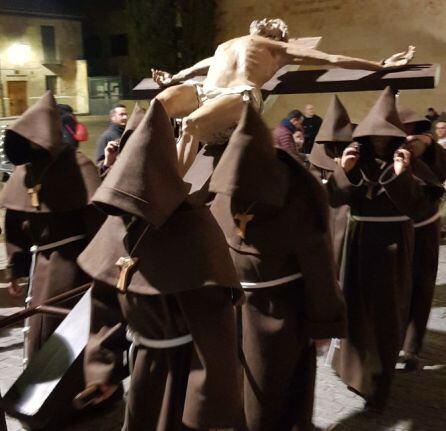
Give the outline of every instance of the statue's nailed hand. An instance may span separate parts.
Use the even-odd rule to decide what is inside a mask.
[[[152,75],[153,80],[161,87],[164,87],[172,84],[173,83],[172,74],[169,73],[164,71],[153,69],[151,69]]]
[[[401,52],[393,55],[387,59],[383,61],[383,67],[386,68],[395,67],[399,67],[407,65],[413,58],[415,54],[415,46],[409,46],[407,51]]]

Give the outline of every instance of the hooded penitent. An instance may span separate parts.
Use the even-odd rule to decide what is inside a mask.
[[[163,106],[155,99],[93,200],[110,215],[99,232],[79,258],[79,264],[95,281],[93,289],[94,302],[90,339],[86,349],[86,379],[88,384],[113,383],[122,364],[122,349],[114,341],[116,333],[123,330],[124,319],[131,330],[146,339],[136,353],[128,401],[125,430],[154,429],[166,431],[183,429],[181,422],[194,429],[227,428],[239,425],[241,389],[238,384],[238,369],[233,298],[238,299],[241,295],[239,283],[222,233],[207,207],[190,202],[186,184],[180,178],[172,128]],[[118,266],[123,257],[136,262],[122,286],[122,267]],[[148,344],[147,340],[161,343],[185,336],[191,340],[167,347]]]
[[[316,180],[292,154],[273,147],[271,133],[253,107],[247,106],[212,177],[209,190],[217,194],[210,208],[224,233],[240,280],[245,289],[246,303],[241,307],[243,360],[245,371],[244,389],[246,430],[310,429],[314,389],[314,351],[308,337],[316,338],[343,335],[345,326],[343,301],[336,289],[336,280],[327,224],[328,208],[324,191]]]
[[[344,251],[344,262],[342,270],[343,292],[347,302],[348,322],[348,334],[346,339],[341,341],[341,347],[335,356],[334,366],[344,383],[367,400],[370,406],[380,410],[384,408],[389,397],[391,385],[408,318],[412,285],[413,249],[413,223],[430,217],[434,206],[430,194],[426,192],[425,184],[414,175],[416,161],[412,157],[408,168],[396,175],[393,157],[395,149],[404,144],[406,135],[395,106],[395,97],[389,87],[380,96],[370,112],[355,130],[353,138],[362,143],[359,160],[354,169],[347,172],[339,166],[327,182],[331,206],[349,205],[351,214]],[[363,147],[370,149],[369,137],[381,137],[394,139],[377,139],[374,144],[386,143],[379,151],[385,155],[379,158],[371,151],[371,158],[363,159]]]
[[[308,157],[310,164],[310,170],[324,185],[331,175],[339,166],[334,157],[339,161],[345,148],[352,142],[353,125],[345,108],[335,94],[331,100],[318,134],[316,137],[316,145],[313,145],[312,150]],[[335,257],[339,269],[341,264],[343,247],[349,211],[348,206],[343,206],[339,208],[330,208],[330,214],[329,219]]]
[[[188,203],[188,189],[179,174],[172,128],[164,108],[158,101],[154,100],[141,123],[129,139],[121,155],[93,198],[94,203],[110,215],[96,236],[79,259],[80,266],[94,278],[112,286],[117,284],[119,273],[116,263],[121,257],[133,255],[139,259],[137,267],[129,282],[128,289],[136,293],[145,294],[171,293],[211,285],[234,287],[238,285],[235,274],[227,269],[232,267],[219,228],[205,207],[195,208]]]
[[[390,87],[386,87],[372,108],[363,120],[357,126],[353,134],[353,139],[360,142],[367,142],[370,136],[379,136],[396,138],[399,142],[404,142],[406,135],[404,126],[400,119],[396,108],[395,99],[395,95]]]
[[[20,117],[6,132],[5,149],[8,156],[17,165],[1,196],[2,206],[6,208],[5,221],[5,233],[9,272],[12,280],[29,276],[31,304],[38,304],[56,295],[67,291],[88,281],[88,276],[77,266],[76,259],[90,239],[96,232],[103,220],[102,214],[90,205],[90,199],[100,182],[97,170],[93,163],[80,152],[63,143],[60,117],[54,97],[48,92]],[[40,314],[30,318],[30,331],[26,343],[30,357],[43,344],[61,322],[62,317]]]
[[[327,153],[326,149],[329,148],[330,152],[333,157],[341,157],[342,153],[346,146],[352,142],[353,127],[348,114],[345,108],[336,95],[334,95],[331,100],[323,121],[315,140],[318,145],[314,145],[308,159],[310,163],[322,169],[333,171],[337,166],[334,160]]]
[[[121,153],[127,141],[133,132],[137,127],[140,123],[144,117],[146,110],[140,106],[140,105],[137,101],[131,115],[126,124],[125,129],[120,140],[119,151]]]
[[[82,153],[74,151],[71,147],[62,142],[61,120],[55,100],[51,93],[48,92],[7,129],[5,137],[5,151],[7,156],[16,166],[12,175],[6,184],[1,197],[1,205],[6,208],[19,211],[34,212],[45,212],[72,211],[86,206],[89,202],[99,183],[98,175],[95,167]]]
[[[129,214],[139,217],[151,225],[158,227],[163,224],[185,199],[187,195],[187,190],[178,172],[178,166],[175,148],[175,140],[170,122],[160,102],[155,99],[152,103],[151,108],[145,115],[140,124],[132,135],[132,145],[126,145],[118,160],[94,196],[93,201],[107,213],[112,215]]]
[[[287,172],[277,158],[271,134],[266,126],[254,109],[247,108],[244,112],[240,122],[241,126],[236,129],[231,140],[231,144],[224,153],[211,179],[210,188],[212,192],[230,196],[241,201],[252,202],[280,207],[284,204],[288,186]]]
[[[431,128],[431,122],[425,117],[418,114],[410,108],[397,106],[397,111],[400,119],[402,123],[406,128],[406,133],[411,135],[424,133],[429,131]]]

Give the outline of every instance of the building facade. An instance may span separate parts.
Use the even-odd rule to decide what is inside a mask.
[[[30,106],[47,90],[51,90],[59,103],[70,104],[77,113],[89,113],[87,64],[83,57],[82,26],[80,17],[54,8],[50,2],[43,8],[36,9],[33,5],[40,2],[15,1],[2,0],[0,7],[0,117],[15,116],[19,115]]]

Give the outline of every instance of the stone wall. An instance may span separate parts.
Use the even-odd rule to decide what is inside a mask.
[[[0,62],[1,76],[3,84],[6,109],[6,116],[9,112],[9,101],[7,91],[7,81],[27,81],[27,90],[28,106],[32,105],[46,90],[46,76],[58,75],[56,97],[59,102],[70,104],[76,112],[83,113],[88,112],[88,99],[87,72],[84,61],[78,61],[83,58],[82,45],[81,22],[77,20],[42,18],[22,16],[6,15],[0,14]],[[55,30],[56,52],[55,61],[44,65],[44,57],[40,27],[45,26],[54,26]],[[11,46],[18,43],[29,46],[29,51],[26,61],[22,64],[18,64],[15,58],[8,51]]]
[[[249,23],[254,19],[267,17],[284,19],[288,24],[291,37],[306,36],[324,36],[319,49],[332,53],[337,53],[376,60],[384,59],[394,53],[405,50],[409,44],[416,45],[417,51],[415,63],[439,63],[446,71],[446,33],[445,29],[446,15],[446,2],[442,0],[268,0],[261,1],[250,0],[219,0],[219,19],[218,42],[248,33]],[[270,125],[277,123],[289,110],[302,107],[307,103],[315,104],[317,114],[324,114],[330,95],[322,95],[310,94],[297,96],[288,95],[279,97],[275,105],[265,116]],[[433,90],[413,90],[401,92],[400,103],[411,107],[423,114],[428,106],[433,106],[439,111],[446,111],[446,85],[441,79],[438,88]],[[348,109],[353,121],[359,121],[377,98],[377,92],[365,92],[361,93],[339,93],[340,97]]]

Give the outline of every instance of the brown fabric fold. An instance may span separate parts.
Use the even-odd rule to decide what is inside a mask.
[[[224,194],[244,201],[255,202],[280,207],[284,204],[285,199],[288,188],[288,177],[286,171],[276,157],[276,150],[273,146],[273,141],[271,133],[254,108],[247,104],[237,128],[234,132],[222,157],[212,176],[209,188],[211,192]]]
[[[151,225],[158,227],[163,224],[185,199],[187,195],[187,189],[178,172],[178,167],[174,135],[169,119],[164,109],[159,101],[154,100],[140,124],[128,140],[120,156],[93,198],[94,203],[107,213],[113,215],[118,215],[127,213],[141,218]]]
[[[53,160],[68,146],[62,142],[62,125],[60,116],[55,99],[49,90],[32,106],[11,125],[6,131],[4,145],[6,155],[11,162],[16,165],[20,165],[31,161],[31,148],[30,143],[34,144],[47,152]]]
[[[397,109],[399,117],[404,126],[412,125],[415,131],[410,134],[419,134],[430,131],[431,126],[430,121],[423,116],[420,115],[410,108],[406,107],[399,107],[398,105]],[[409,134],[408,130],[405,131]]]
[[[372,108],[363,120],[357,126],[353,134],[353,140],[363,141],[372,136],[382,136],[398,138],[404,140],[406,136],[405,129],[398,115],[395,102],[395,96],[389,85],[382,93]]]
[[[127,122],[125,129],[120,139],[119,152],[123,152],[122,151],[125,145],[131,135],[141,122],[144,117],[146,110],[142,107],[141,107],[137,101],[130,117]]]
[[[67,147],[48,168],[42,176],[35,175],[32,164],[17,166],[4,188],[0,197],[0,206],[9,209],[33,213],[45,213],[77,210],[89,204],[93,195],[100,184],[100,178],[94,163],[80,152]],[[37,184],[41,184],[39,195],[40,207],[33,207],[28,189]]]
[[[321,169],[330,171],[334,171],[338,165],[332,158],[327,155],[324,145],[313,145],[311,153],[308,155],[308,159],[311,164]]]
[[[345,107],[340,101],[337,95],[333,95],[318,133],[315,139],[315,143],[334,142],[342,142],[349,143],[352,141],[353,127],[350,119]]]

